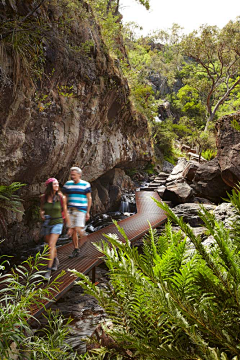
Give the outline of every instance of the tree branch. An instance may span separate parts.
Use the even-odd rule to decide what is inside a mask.
[[[239,84],[240,84],[240,77],[227,91],[217,103],[212,113],[214,116],[218,108],[226,99],[229,95],[232,90]]]

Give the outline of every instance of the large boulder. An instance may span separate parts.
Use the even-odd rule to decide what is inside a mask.
[[[240,125],[240,111],[234,114],[224,116],[216,123],[217,137],[217,145],[218,151],[217,156],[222,178],[225,183],[231,187],[234,187],[236,183],[240,181],[240,131],[237,130],[232,126],[232,122],[235,121]]]
[[[175,205],[184,203],[189,202],[192,198],[193,194],[193,190],[192,189],[187,183],[183,181],[184,182],[177,181],[179,182],[174,182],[167,186],[164,192],[163,196],[163,200],[167,200],[171,201],[173,205]]]
[[[177,164],[172,170],[171,175],[170,173],[169,177],[165,180],[170,183],[170,182],[175,181],[180,181],[184,178],[183,173],[188,163],[188,162],[185,158],[181,157],[183,158],[179,158]]]
[[[232,190],[223,180],[221,174],[221,170],[217,158],[216,158],[206,163],[200,165],[196,172],[193,183],[191,186],[193,188],[195,195],[201,197],[206,198],[213,202],[217,203],[221,202],[222,198],[226,196],[226,192]]]
[[[196,172],[198,169],[200,165],[199,162],[195,161],[191,160],[193,161],[188,161],[188,162],[185,167],[182,174],[185,179],[189,182],[191,183],[195,176]]]

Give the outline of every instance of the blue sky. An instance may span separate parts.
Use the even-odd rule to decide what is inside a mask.
[[[152,30],[162,29],[165,30],[171,27],[173,23],[177,23],[182,27],[184,27],[184,33],[188,33],[199,28],[202,24],[215,25],[221,28],[231,20],[236,20],[236,16],[240,16],[240,0],[229,0],[225,1],[221,0],[201,0],[196,1],[192,0],[169,0],[165,1],[157,0],[150,0],[151,9],[148,12],[143,6],[138,4],[135,0],[120,0],[120,11],[123,16],[123,22],[134,21],[145,29],[140,34],[145,35]]]

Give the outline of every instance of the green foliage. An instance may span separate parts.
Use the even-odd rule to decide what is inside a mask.
[[[149,174],[148,175],[158,174],[157,173],[155,169],[154,170],[155,165],[154,163],[148,163],[144,170],[145,171]]]
[[[233,206],[235,210],[235,215],[232,221],[231,226],[231,230],[232,238],[233,236],[236,240],[238,251],[240,251],[240,183],[236,185],[236,189],[230,194],[228,194],[228,199],[224,199],[230,202]]]
[[[1,307],[0,310],[0,355],[1,359],[11,359],[15,356],[26,359],[76,359],[76,353],[68,354],[69,348],[65,343],[65,339],[68,333],[68,327],[69,321],[65,321],[58,313],[54,314],[48,313],[46,318],[48,323],[46,328],[42,329],[40,334],[32,332],[29,321],[32,317],[31,312],[31,307],[41,307],[44,301],[52,298],[51,291],[57,289],[60,279],[64,272],[57,276],[51,284],[44,282],[43,277],[43,270],[39,270],[43,262],[47,261],[48,251],[46,247],[41,256],[38,252],[35,258],[30,258],[17,267],[12,269],[11,273],[5,274],[2,273],[6,264],[6,260],[1,263],[0,270],[0,279],[1,283],[0,298]]]
[[[34,2],[32,8],[26,16],[22,16],[18,11],[18,8],[14,0],[9,2],[12,9],[9,14],[9,6],[4,0],[3,5],[4,10],[2,14],[2,20],[0,24],[0,29],[1,39],[0,41],[7,51],[12,53],[14,59],[18,66],[21,64],[30,78],[38,78],[42,76],[45,62],[44,49],[43,41],[48,29],[48,26],[42,17],[37,14],[37,11],[43,2],[39,0],[39,2]]]
[[[238,121],[234,119],[231,123],[232,126],[235,130],[240,131],[240,125]]]
[[[7,231],[6,215],[8,211],[17,212],[22,212],[18,209],[21,205],[21,201],[22,201],[19,196],[15,194],[15,192],[25,185],[19,182],[14,182],[10,185],[0,185],[0,225],[4,233],[8,232]]]
[[[205,101],[208,117],[206,128],[207,128],[209,121],[213,120],[217,112],[224,103],[232,94],[234,89],[239,86],[240,82],[239,72],[240,68],[240,56],[239,52],[240,40],[239,36],[240,22],[238,17],[235,22],[231,21],[224,27],[220,30],[215,26],[202,26],[199,31],[195,31],[185,37],[182,42],[182,47],[183,53],[198,64],[202,69],[204,76],[200,87],[205,87]]]
[[[218,152],[211,150],[213,149],[207,149],[203,151],[202,152],[202,157],[209,161],[216,157],[217,153]]]
[[[58,86],[58,91],[59,95],[60,95],[66,98],[69,98],[73,96],[73,91],[72,93],[73,86],[61,85],[63,86]]]
[[[173,154],[173,143],[176,138],[177,140],[177,136],[175,132],[173,131],[172,126],[172,121],[173,120],[169,119],[165,121],[160,123],[156,122],[151,126],[151,130],[155,149],[155,151],[160,150],[164,157],[171,157]]]
[[[196,88],[193,87],[189,85],[185,85],[178,91],[177,96],[178,99],[181,106],[181,112],[188,117],[197,119],[198,118],[204,118],[205,114],[205,109],[200,100],[199,99],[199,94]]]
[[[107,348],[90,352],[93,359],[102,359],[101,355],[97,355],[102,351],[105,355],[104,359],[122,359],[155,360],[162,359],[237,360],[240,356],[239,338],[240,334],[240,272],[239,235],[232,236],[231,231],[225,227],[223,223],[216,220],[214,215],[203,208],[199,215],[203,221],[204,225],[215,241],[214,246],[207,248],[203,245],[199,236],[195,236],[192,228],[175,215],[173,211],[165,204],[154,200],[167,214],[169,218],[182,229],[178,232],[173,232],[170,221],[166,226],[165,231],[160,236],[150,228],[149,236],[144,238],[143,254],[139,254],[137,248],[132,247],[122,229],[115,223],[119,232],[125,237],[125,243],[120,242],[116,235],[106,234],[106,240],[96,247],[104,254],[110,275],[110,287],[104,291],[91,283],[87,276],[73,271],[80,279],[79,284],[84,288],[86,292],[96,297],[100,304],[107,312],[113,323],[113,329],[105,327],[105,331],[113,340],[115,345]],[[240,188],[234,190],[231,200],[240,216]],[[193,245],[191,252],[188,247],[190,241]]]

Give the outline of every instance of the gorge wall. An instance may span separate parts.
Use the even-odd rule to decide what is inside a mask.
[[[70,167],[76,164],[83,169],[83,178],[91,182],[115,167],[128,168],[137,164],[144,164],[152,158],[152,148],[149,136],[147,120],[138,114],[128,100],[129,90],[127,81],[123,77],[117,62],[110,57],[101,36],[101,31],[94,18],[91,8],[83,1],[77,1],[78,9],[65,7],[65,1],[45,3],[36,11],[35,18],[44,23],[42,43],[35,66],[39,71],[32,76],[28,62],[31,46],[27,49],[25,44],[22,51],[5,41],[0,43],[0,174],[2,184],[9,184],[14,181],[19,181],[28,185],[21,191],[24,198],[23,218],[19,215],[10,216],[12,224],[11,234],[18,232],[8,244],[18,241],[26,235],[26,227],[30,223],[25,215],[31,204],[32,199],[36,199],[44,189],[44,183],[47,178],[54,175],[62,184],[68,179]],[[5,14],[26,16],[31,10],[34,2],[13,1],[14,7],[0,1],[0,13]],[[28,237],[37,236],[33,229],[27,228]],[[19,226],[22,219],[25,223],[25,227]],[[62,25],[67,20],[67,27]]]

